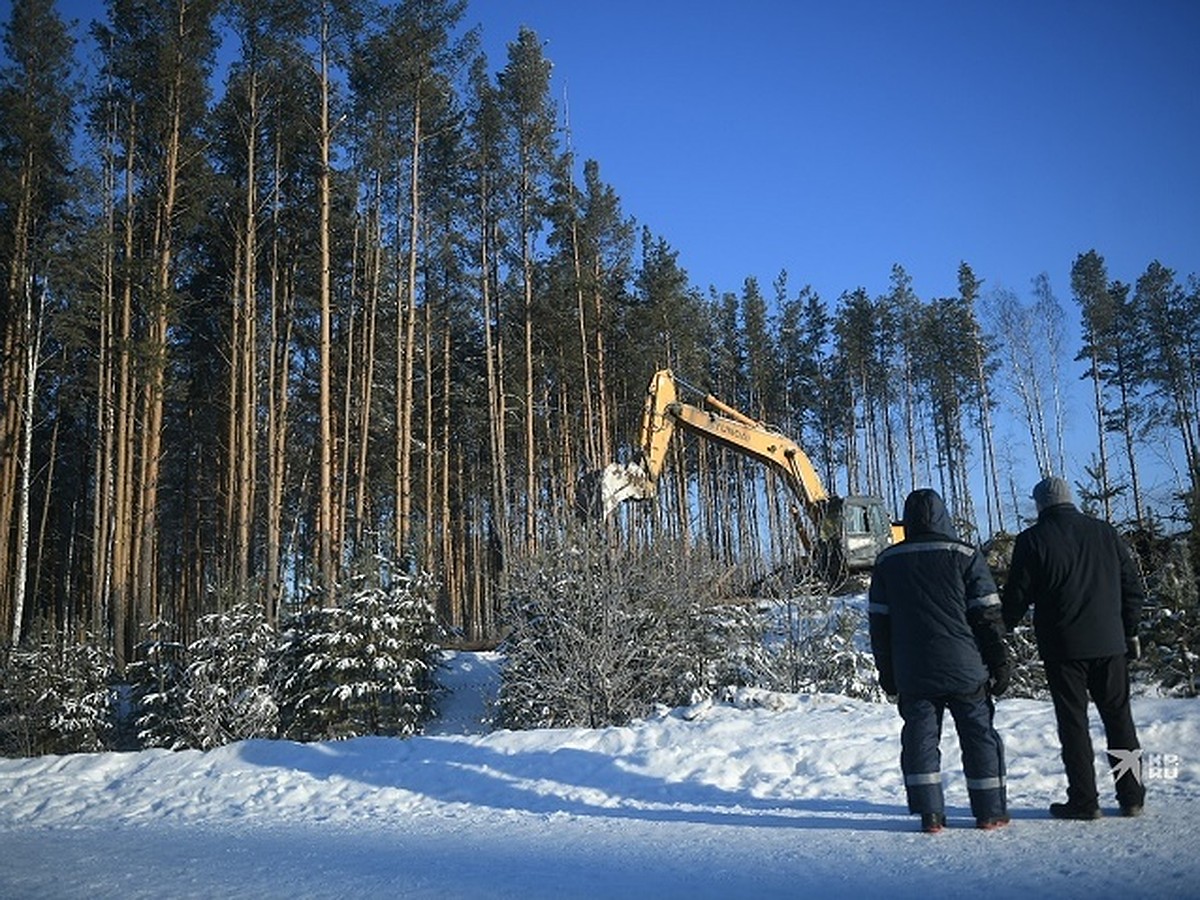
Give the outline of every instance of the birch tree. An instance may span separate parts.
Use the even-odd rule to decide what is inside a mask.
[[[1039,371],[1036,364],[1038,356],[1031,340],[1037,333],[1030,313],[1014,292],[1006,288],[1001,288],[990,293],[988,301],[988,316],[991,328],[1000,342],[1000,352],[1004,362],[1003,371],[1011,389],[1007,396],[1009,411],[1022,421],[1029,438],[1029,447],[1039,473],[1050,473],[1053,469],[1045,418]]]
[[[1033,331],[1045,344],[1045,352],[1035,357],[1044,359],[1053,416],[1055,453],[1049,455],[1051,470],[1061,473],[1066,471],[1065,435],[1067,430],[1064,391],[1061,368],[1062,359],[1065,352],[1064,315],[1061,305],[1054,293],[1048,275],[1043,272],[1034,278],[1032,288],[1034,300],[1031,312]]]

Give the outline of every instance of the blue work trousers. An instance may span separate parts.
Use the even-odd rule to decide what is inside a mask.
[[[978,690],[970,694],[950,694],[933,697],[898,696],[899,710],[904,722],[901,735],[901,765],[904,776],[909,812],[914,813],[944,813],[944,804],[940,744],[944,711],[949,709],[957,730],[962,756],[962,764],[972,812],[977,819],[997,817],[1007,814],[1003,742],[993,726],[994,704],[983,683]]]

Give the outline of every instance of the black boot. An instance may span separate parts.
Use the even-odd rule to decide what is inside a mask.
[[[1052,817],[1059,819],[1082,820],[1093,820],[1101,818],[1103,814],[1098,805],[1083,806],[1068,802],[1066,803],[1051,803],[1049,810]]]

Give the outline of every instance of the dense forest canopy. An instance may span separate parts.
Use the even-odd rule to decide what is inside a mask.
[[[799,271],[702,292],[691,283],[669,238],[640,225],[596,160],[577,156],[550,85],[551,61],[533,30],[513,34],[504,60],[488,60],[464,21],[466,0],[404,0],[375,7],[362,0],[108,0],[90,29],[98,60],[89,67],[51,0],[14,0],[4,31],[0,78],[0,622],[11,645],[44,628],[110,645],[123,669],[154,622],[170,622],[187,637],[206,614],[251,600],[271,622],[310,603],[331,607],[351,580],[430,572],[439,586],[438,621],[467,640],[494,636],[497,592],[509,560],[530,554],[565,527],[579,475],[629,453],[650,373],[665,366],[799,441],[832,491],[877,494],[896,512],[915,485],[940,489],[967,538],[1018,531],[1035,477],[1086,463],[1080,502],[1105,518],[1158,535],[1190,530],[1200,489],[1200,281],[1150,260],[1142,272],[1109,272],[1101,250],[1083,252],[1071,263],[1070,298],[1056,297],[1045,274],[1032,273],[1028,292],[986,288],[969,261],[959,261],[953,296],[919,297],[901,263],[879,297],[849,284],[839,297],[818,297]],[[777,541],[770,478],[721,449],[681,443],[659,515],[640,512],[624,523],[686,538],[720,559],[770,567]],[[1066,410],[1082,378],[1094,430],[1068,435]],[[1148,469],[1172,490],[1149,495]]]

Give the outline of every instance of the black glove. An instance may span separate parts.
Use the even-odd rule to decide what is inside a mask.
[[[898,692],[895,682],[894,675],[890,672],[879,671],[879,684],[884,693],[889,696],[896,696]]]
[[[1141,653],[1140,638],[1136,635],[1126,637],[1126,656],[1127,660],[1131,661],[1140,659]]]
[[[999,697],[1005,693],[1009,686],[1011,678],[1011,670],[1009,665],[1005,664],[994,669],[990,674],[988,686],[989,693],[993,696]]]

